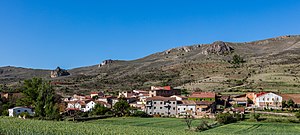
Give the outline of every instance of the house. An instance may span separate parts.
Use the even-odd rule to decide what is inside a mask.
[[[196,102],[191,100],[181,100],[183,101],[178,101],[177,108],[177,115],[188,115],[186,114],[192,115],[196,115]]]
[[[151,97],[146,100],[146,113],[150,115],[170,116],[175,116],[177,113],[177,109],[176,111],[177,105],[177,103],[176,98],[165,97],[159,96],[154,96],[156,97]]]
[[[19,92],[12,93],[14,92],[4,92],[6,93],[1,93],[1,96],[0,97],[4,99],[2,100],[8,101],[15,102],[19,99],[25,96],[21,93]]]
[[[286,101],[286,102],[290,100],[290,99],[294,101],[295,105],[295,106],[299,108],[300,106],[300,94],[280,94],[281,98],[282,96],[282,101]]]
[[[74,94],[71,100],[75,101],[76,100],[82,100],[86,99],[86,96],[81,94]]]
[[[118,98],[123,97],[125,97],[126,98],[135,96],[135,93],[132,91],[121,91],[123,92],[119,92],[119,94]]]
[[[84,109],[82,110],[85,112],[87,112],[92,111],[92,110],[95,106],[96,105],[98,104],[108,108],[111,108],[111,105],[102,101],[88,101],[90,102],[86,102],[88,103],[86,104]]]
[[[191,94],[192,95],[188,97],[188,100],[199,101],[210,101],[214,102],[216,99],[216,94],[213,92],[194,92]]]
[[[22,113],[25,112],[23,113],[27,113],[32,116],[34,115],[34,114],[33,110],[31,108],[23,107],[13,107],[15,108],[8,109],[9,115],[11,117],[17,116]]]
[[[216,109],[216,102],[214,101],[196,101],[196,115],[199,116],[205,116],[209,114],[215,113]]]
[[[158,96],[169,97],[173,95],[179,95],[181,94],[181,90],[179,89],[172,89],[171,86],[159,87],[151,86],[151,90],[149,92],[149,96],[152,97]]]
[[[248,99],[246,95],[247,94],[242,94],[240,95],[234,95],[230,96],[230,101],[228,102],[232,105],[236,105],[247,106]]]
[[[67,109],[74,108],[78,109],[84,112],[87,112],[85,111],[86,107],[86,104],[92,100],[79,100],[77,101],[71,101],[67,102],[68,104],[67,105]]]
[[[255,107],[261,108],[265,108],[270,109],[270,108],[274,109],[278,109],[282,108],[282,97],[278,95],[271,92],[269,93],[257,94],[255,100]]]
[[[169,97],[173,97],[176,98],[177,101],[181,101],[189,99],[188,98],[184,96],[176,95],[174,95]]]
[[[112,96],[103,96],[105,97],[100,97],[96,100],[99,101],[101,101],[107,103],[112,104],[112,99],[116,98]]]
[[[104,93],[100,92],[91,92],[90,94],[90,98],[94,98],[95,96],[99,98],[99,97],[103,97],[104,95]]]

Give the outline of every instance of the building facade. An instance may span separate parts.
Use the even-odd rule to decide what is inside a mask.
[[[165,97],[159,96],[155,96],[157,97],[152,97],[147,99],[146,106],[146,113],[150,115],[154,115],[169,116],[173,115],[174,117],[177,113],[177,103],[176,98]]]

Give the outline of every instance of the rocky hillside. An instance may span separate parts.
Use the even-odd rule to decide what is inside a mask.
[[[140,59],[129,61],[107,60],[98,65],[67,70],[71,75],[63,77],[50,78],[50,71],[46,70],[38,70],[8,67],[0,68],[0,75],[1,83],[11,85],[21,80],[35,76],[46,78],[54,82],[57,91],[61,93],[88,92],[94,90],[116,91],[120,90],[137,89],[146,89],[153,85],[170,85],[175,86],[193,91],[206,91],[229,92],[252,91],[258,91],[265,90],[289,93],[291,92],[296,93],[300,92],[299,78],[300,64],[300,36],[283,36],[279,37],[251,42],[237,43],[218,41],[211,44],[202,44],[180,47],[153,54]],[[230,62],[232,59],[233,55],[239,55],[246,61],[235,69]]]

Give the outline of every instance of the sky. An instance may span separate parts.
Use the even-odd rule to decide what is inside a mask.
[[[210,43],[215,41],[244,42],[265,39],[285,35],[296,35],[300,34],[300,0],[124,0],[120,1],[114,0],[0,0],[0,66],[12,66],[41,69],[54,69],[58,66],[68,69],[85,66],[95,65],[106,59],[131,60],[141,58],[154,53],[181,46],[206,43]]]

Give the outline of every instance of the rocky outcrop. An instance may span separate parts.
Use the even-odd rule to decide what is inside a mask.
[[[208,55],[209,54],[215,54],[222,55],[232,53],[234,49],[227,44],[227,43],[221,41],[217,41],[213,43],[208,46],[208,48],[203,51],[202,54]]]
[[[114,60],[109,59],[107,60],[102,61],[102,63],[98,65],[98,67],[102,67],[102,66],[110,64],[114,62]]]
[[[59,67],[58,66],[55,70],[51,71],[51,78],[54,78],[62,76],[67,76],[71,74],[66,70],[62,69]]]

